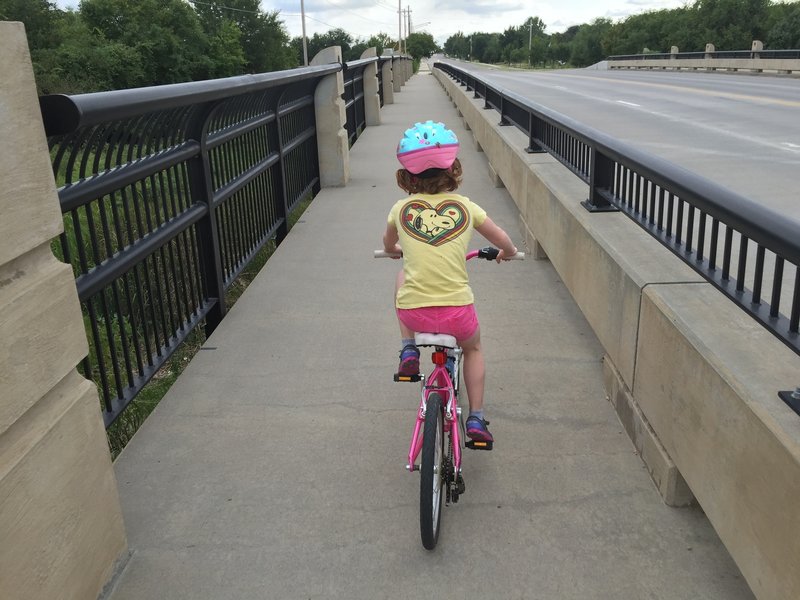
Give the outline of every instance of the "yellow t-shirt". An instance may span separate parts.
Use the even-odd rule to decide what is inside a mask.
[[[394,224],[398,232],[400,245],[403,249],[405,282],[398,292],[395,307],[404,309],[431,306],[462,306],[474,303],[474,297],[468,281],[465,256],[474,228],[481,225],[486,219],[486,212],[466,197],[458,194],[448,192],[433,195],[417,194],[398,201],[390,211],[388,222]]]

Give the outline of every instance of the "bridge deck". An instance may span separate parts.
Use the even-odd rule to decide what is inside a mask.
[[[421,547],[418,530],[418,476],[403,469],[415,406],[416,387],[391,382],[399,341],[390,301],[397,262],[373,259],[391,203],[403,195],[394,183],[396,141],[408,124],[429,118],[446,121],[463,140],[461,155],[466,177],[462,191],[486,208],[491,216],[517,239],[516,211],[506,191],[491,187],[483,155],[475,151],[448,100],[432,76],[417,74],[382,112],[383,125],[367,129],[351,151],[351,183],[345,188],[323,190],[260,274],[117,461],[116,469],[132,555],[110,596],[114,600],[167,599],[362,598],[483,597],[555,599],[736,599],[752,597],[746,583],[699,508],[673,509],[663,504],[603,392],[600,345],[548,261],[469,264],[487,357],[487,411],[497,442],[492,453],[468,452],[465,456],[466,493],[457,505],[445,508],[440,544],[432,554]]]

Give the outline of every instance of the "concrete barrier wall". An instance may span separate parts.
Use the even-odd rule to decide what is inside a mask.
[[[642,60],[608,60],[609,69],[637,69],[660,70],[703,70],[714,71],[718,70],[729,71],[770,72],[789,74],[795,74],[800,73],[800,60],[795,59],[664,59]]]
[[[0,541],[0,599],[95,599],[110,579],[119,560],[126,556],[127,549],[117,489],[95,386],[76,373],[75,367],[88,350],[72,269],[54,258],[49,243],[62,229],[62,220],[41,119],[24,29],[21,23],[0,22],[0,145]]]
[[[800,373],[800,359],[622,213],[588,213],[580,204],[588,195],[588,187],[550,155],[526,155],[527,137],[513,127],[499,127],[499,116],[438,69],[434,72],[490,162],[490,175],[507,187],[519,209],[522,232],[536,256],[548,256],[606,350],[606,390],[665,501],[674,506],[697,499],[758,598],[781,600],[800,597],[800,573],[795,564],[800,552],[800,511],[795,510],[800,491],[800,418],[777,397],[778,390],[796,387]]]

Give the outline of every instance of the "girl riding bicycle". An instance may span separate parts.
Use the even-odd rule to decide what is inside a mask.
[[[466,422],[466,435],[475,441],[493,441],[483,410],[485,367],[480,341],[480,329],[473,303],[474,299],[467,276],[465,255],[474,229],[499,249],[498,262],[514,256],[517,250],[507,233],[490,219],[484,210],[464,196],[455,193],[462,180],[462,168],[457,156],[459,145],[456,135],[443,124],[429,121],[415,125],[406,131],[397,148],[397,158],[403,167],[396,172],[397,184],[410,196],[395,203],[390,212],[383,242],[386,253],[403,253],[403,269],[397,276],[395,302],[402,340],[399,375],[416,375],[419,370],[419,353],[414,340],[414,332],[432,332],[453,335],[462,347],[464,380],[471,412]]]

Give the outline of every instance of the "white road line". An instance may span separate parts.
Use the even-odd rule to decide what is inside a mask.
[[[618,100],[615,102],[622,104],[635,107],[640,107],[641,105],[639,104],[628,102],[620,100]]]

